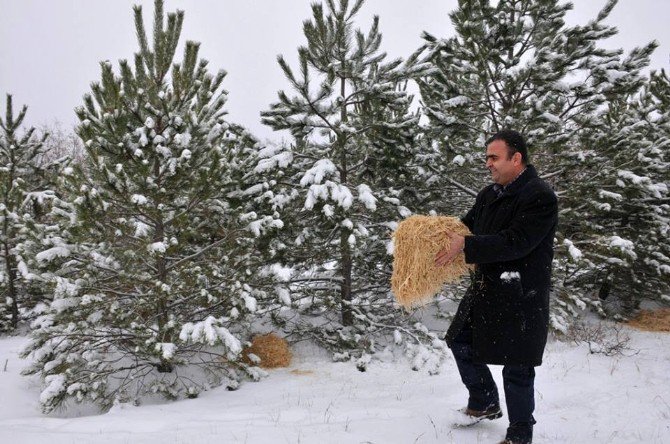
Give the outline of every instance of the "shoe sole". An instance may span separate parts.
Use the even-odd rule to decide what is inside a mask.
[[[494,413],[489,414],[478,417],[472,417],[472,422],[464,424],[455,423],[452,427],[459,428],[465,428],[470,427],[479,423],[484,420],[493,420],[501,418],[503,415],[502,410]]]
[[[502,411],[498,411],[498,412],[487,415],[482,417],[482,419],[485,419],[492,420],[500,418],[503,416]]]

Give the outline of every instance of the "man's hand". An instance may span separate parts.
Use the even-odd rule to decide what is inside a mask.
[[[457,255],[463,251],[465,240],[464,236],[456,235],[452,239],[450,245],[441,249],[437,254],[435,258],[435,265],[438,267],[442,267],[450,263],[455,259]]]

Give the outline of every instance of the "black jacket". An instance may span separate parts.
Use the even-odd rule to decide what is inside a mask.
[[[469,317],[473,330],[473,359],[477,362],[502,365],[513,364],[537,366],[541,364],[547,337],[549,317],[549,299],[554,237],[557,224],[557,198],[551,187],[539,178],[534,167],[528,164],[527,169],[498,197],[491,184],[478,193],[474,207],[461,219],[474,235],[466,237],[464,253],[467,263],[476,264],[471,285],[462,300],[445,338],[449,346]]]

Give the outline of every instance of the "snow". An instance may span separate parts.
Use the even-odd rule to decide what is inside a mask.
[[[45,382],[46,386],[39,396],[40,402],[47,403],[51,399],[57,396],[65,390],[65,377],[59,374],[57,375],[50,375],[45,378]]]
[[[412,215],[412,214],[411,210],[410,210],[404,206],[399,206],[398,209],[398,211],[400,215],[402,218],[406,218]]]
[[[668,192],[669,191],[668,186],[664,183],[649,183],[651,184],[647,184],[646,188],[651,192],[653,196],[660,199],[664,197]]]
[[[283,226],[283,221],[279,219],[274,219],[270,216],[266,216],[258,220],[253,221],[247,225],[247,229],[252,232],[256,237],[260,236],[261,232],[264,230],[275,228],[281,229]],[[253,214],[254,217],[256,217],[256,213],[247,213],[249,214]]]
[[[182,147],[185,147],[189,145],[191,138],[191,137],[190,133],[179,133],[181,134],[176,134],[173,139],[176,144]]]
[[[328,199],[328,190],[327,186],[323,185],[318,185],[314,184],[316,185],[311,185],[308,191],[306,200],[304,206],[305,209],[309,210],[313,209],[315,204],[320,198],[324,200]]]
[[[607,78],[610,83],[613,83],[620,79],[624,78],[629,75],[629,73],[625,71],[617,70],[613,69],[609,69],[605,71]]]
[[[552,123],[560,124],[562,122],[560,117],[549,113],[548,112],[544,112],[543,114],[542,112],[542,117],[543,117],[548,121]]]
[[[207,136],[207,142],[210,143],[219,137],[226,128],[221,124],[217,122],[212,128]]]
[[[260,173],[266,172],[277,168],[285,168],[290,164],[293,159],[293,154],[289,151],[283,151],[282,147],[270,144],[270,145],[260,150],[258,154],[261,159],[253,172]]]
[[[144,224],[146,223],[140,221],[136,221],[135,224],[135,234],[133,234],[137,237],[142,237],[147,236],[151,228],[148,224]]]
[[[609,245],[614,248],[618,248],[624,253],[634,259],[636,259],[637,255],[634,251],[634,244],[632,241],[624,239],[618,236],[612,236],[608,239],[609,241]]]
[[[353,196],[351,192],[347,186],[342,184],[338,184],[331,182],[327,182],[330,186],[331,198],[340,206],[346,210],[350,208],[353,202]],[[370,194],[370,197],[374,198]]]
[[[291,305],[291,300],[289,291],[287,289],[280,287],[275,287],[275,290],[279,299],[282,304],[288,307],[292,306]]]
[[[500,279],[504,282],[510,282],[514,280],[520,280],[521,278],[520,273],[515,271],[510,271],[508,272],[504,272],[500,275]]]
[[[203,321],[194,323],[188,323],[184,324],[180,332],[180,340],[184,342],[207,343],[205,344],[214,345],[218,343],[223,343],[229,351],[229,354],[232,359],[242,351],[242,346],[239,340],[234,336],[230,332],[227,328],[221,326],[222,320],[209,316]]]
[[[452,163],[456,164],[459,166],[463,166],[465,162],[465,159],[461,154],[457,155],[452,159]]]
[[[443,102],[444,106],[448,108],[451,108],[466,105],[470,102],[470,99],[466,96],[457,96]]]
[[[330,198],[338,205],[346,210],[350,208],[353,203],[353,195],[347,186],[329,181],[327,181],[323,184],[313,184],[309,187],[306,200],[304,206],[305,210],[311,210],[319,199],[323,200],[327,200],[330,193]],[[370,194],[361,198],[364,199],[368,199],[366,205],[374,202],[368,200],[375,198]]]
[[[241,194],[245,196],[249,195],[260,194],[265,188],[264,184],[256,184],[246,189]]]
[[[32,275],[29,271],[27,265],[22,261],[20,261],[17,265],[17,269],[22,277],[27,280],[33,279],[31,278],[35,275]]]
[[[172,151],[168,148],[162,145],[157,145],[155,148],[155,152],[159,154],[165,158],[165,159],[169,159],[172,155]]]
[[[650,181],[649,177],[639,176],[630,171],[626,170],[619,170],[617,173],[618,176],[622,178],[630,180],[632,183],[638,185],[647,183],[651,182]]]
[[[173,343],[157,343],[155,346],[157,351],[160,352],[163,358],[168,360],[172,358],[177,348],[177,346]]]
[[[376,203],[377,199],[373,195],[370,187],[364,184],[360,184],[357,188],[359,194],[358,199],[364,204],[366,208],[372,211],[376,211]]]
[[[328,159],[320,159],[315,163],[313,167],[306,171],[300,182],[301,186],[305,187],[306,186],[312,184],[320,184],[324,177],[337,171],[336,166]]]
[[[574,246],[573,242],[567,239],[564,239],[563,244],[568,247],[568,251],[571,257],[574,262],[577,262],[582,258],[583,254],[578,248]]]
[[[147,247],[147,248],[150,253],[164,253],[167,249],[167,245],[163,242],[155,242],[151,244]]]
[[[270,272],[280,281],[286,282],[290,280],[292,276],[294,271],[292,268],[283,266],[279,263],[275,263],[270,266]]]
[[[607,198],[612,199],[616,201],[621,201],[623,200],[623,196],[621,194],[617,193],[610,192],[605,190],[599,190],[599,196],[602,198]]]
[[[257,300],[251,296],[245,294],[243,297],[245,305],[248,311],[254,313],[257,309]]]
[[[142,195],[137,194],[133,194],[131,198],[131,202],[141,206],[142,205],[146,205],[147,201],[148,201],[146,197]]]
[[[24,205],[31,201],[36,201],[40,204],[43,204],[44,202],[54,198],[56,194],[51,190],[47,190],[45,191],[37,191],[29,192],[25,193],[25,197],[23,202],[23,206]]]
[[[21,336],[0,338],[0,363],[7,368],[0,375],[0,392],[5,400],[0,406],[0,442],[41,443],[164,443],[168,442],[285,443],[451,443],[466,444],[496,442],[504,438],[508,415],[496,421],[487,421],[469,428],[453,428],[456,410],[464,406],[467,394],[459,378],[455,364],[451,358],[446,361],[441,374],[433,376],[410,370],[407,362],[390,360],[363,362],[366,372],[359,372],[351,362],[335,363],[321,351],[307,344],[295,347],[292,367],[268,371],[270,375],[259,382],[244,383],[239,390],[229,391],[221,387],[200,394],[198,398],[169,402],[152,402],[137,406],[118,404],[105,414],[98,414],[89,407],[75,405],[69,410],[50,415],[40,414],[38,407],[40,388],[36,378],[19,376],[25,364],[16,354],[27,340]],[[650,333],[625,329],[631,337],[629,356],[608,357],[600,354],[590,354],[586,345],[550,341],[542,366],[536,369],[535,443],[609,443],[618,444],[670,442],[670,389],[667,384],[667,367],[670,360],[670,334]],[[54,378],[49,381],[46,396],[66,388],[62,379]],[[504,404],[500,366],[491,366],[492,372]]]
[[[68,257],[71,253],[69,249],[65,247],[61,246],[57,246],[41,252],[36,255],[36,259],[40,262],[50,262],[57,257]]]

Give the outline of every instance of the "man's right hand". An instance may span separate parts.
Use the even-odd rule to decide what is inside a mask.
[[[438,267],[442,267],[450,263],[462,252],[464,248],[465,238],[459,235],[455,235],[452,239],[449,246],[441,249],[437,254],[435,258],[435,265]]]

